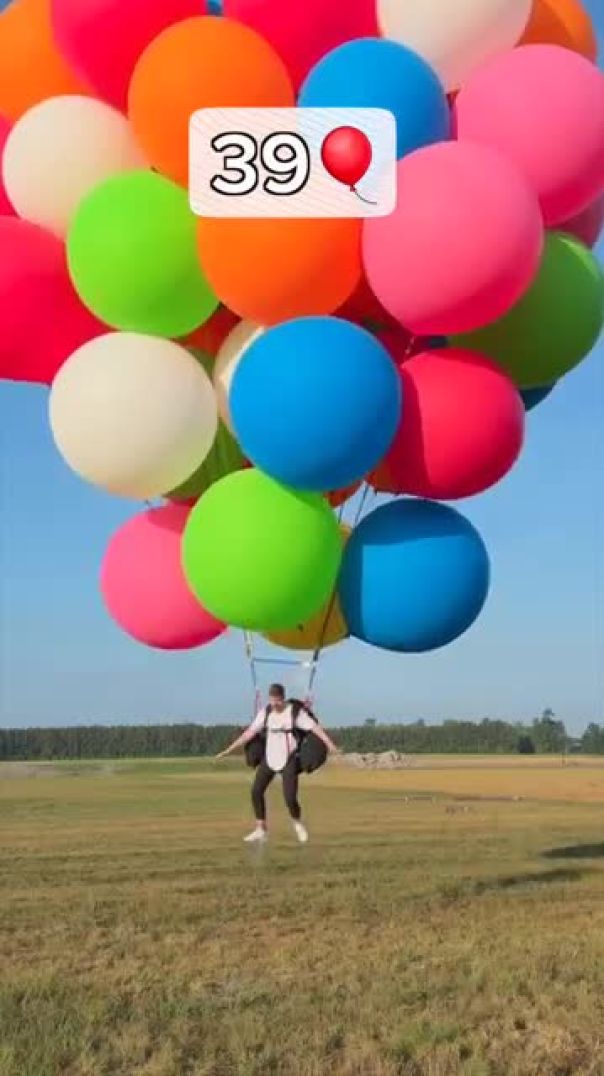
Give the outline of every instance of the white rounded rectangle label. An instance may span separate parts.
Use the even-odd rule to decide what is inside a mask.
[[[189,131],[189,201],[194,214],[207,217],[270,218],[356,218],[385,216],[392,212],[396,203],[396,128],[394,116],[388,110],[368,108],[223,108],[201,109],[191,116]]]

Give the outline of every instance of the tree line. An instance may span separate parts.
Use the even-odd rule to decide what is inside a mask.
[[[362,725],[337,728],[329,731],[344,751],[365,753],[392,750],[403,753],[497,754],[565,754],[569,752],[604,755],[604,727],[592,722],[580,738],[571,737],[551,710],[545,710],[542,716],[527,724],[486,719],[479,722],[448,720],[440,724],[428,724],[421,720],[406,724],[383,724],[370,719]],[[0,760],[42,760],[145,757],[208,756],[218,753],[238,733],[240,726],[186,723],[153,725],[89,725],[53,728],[18,728],[0,729]]]

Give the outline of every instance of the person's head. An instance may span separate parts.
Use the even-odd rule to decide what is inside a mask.
[[[270,705],[277,710],[283,709],[285,702],[285,690],[282,684],[275,683],[270,686],[268,696]]]

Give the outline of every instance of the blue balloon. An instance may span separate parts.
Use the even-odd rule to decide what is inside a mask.
[[[362,38],[345,43],[325,55],[309,73],[301,88],[298,104],[305,107],[367,107],[388,109],[396,119],[397,140],[396,157],[400,158],[423,146],[447,139],[450,131],[450,111],[444,89],[433,69],[418,55],[405,46],[392,41],[376,38]]]
[[[432,501],[404,499],[391,502],[370,513],[352,533],[346,545],[339,583],[340,598],[345,619],[352,635],[377,647],[401,652],[422,652],[445,646],[464,632],[480,613],[488,592],[490,571],[488,555],[480,535],[464,517],[450,507]]]
[[[336,317],[307,317],[286,322],[267,330],[248,347],[237,367],[230,390],[229,401],[232,421],[243,452],[258,468],[284,484],[308,491],[327,491],[342,488],[364,477],[382,458],[394,438],[399,422],[401,407],[400,377],[387,351],[368,331]]]
[[[519,390],[525,407],[525,411],[530,411],[548,397],[556,385],[556,382],[550,385]]]

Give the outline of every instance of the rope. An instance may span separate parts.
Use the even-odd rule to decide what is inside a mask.
[[[313,653],[309,665],[310,669],[307,690],[306,700],[310,705],[312,702],[312,691],[317,675],[319,662],[324,646],[328,626],[337,598],[337,579],[336,581],[327,608],[319,637],[319,642]],[[360,521],[370,495],[375,498],[376,492],[366,481],[363,490],[352,525],[353,530]],[[338,518],[340,525],[343,521],[344,504],[340,510]]]

